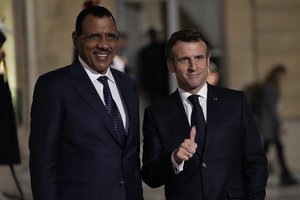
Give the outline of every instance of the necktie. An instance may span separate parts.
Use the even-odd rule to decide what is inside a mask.
[[[202,150],[203,146],[205,130],[206,125],[204,115],[201,107],[199,103],[199,95],[190,95],[188,98],[188,99],[192,104],[193,105],[191,119],[191,126],[196,126],[196,140],[199,142],[200,146],[200,150]]]
[[[103,91],[105,104],[109,117],[113,124],[115,132],[116,132],[118,141],[121,145],[123,145],[126,135],[122,120],[121,115],[117,106],[115,102],[112,97],[112,96],[108,83],[107,78],[108,80],[107,76],[101,76],[97,79],[103,84]]]

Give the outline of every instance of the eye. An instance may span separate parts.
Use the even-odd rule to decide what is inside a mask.
[[[186,57],[182,57],[177,60],[181,63],[186,63],[190,60]]]
[[[101,34],[90,34],[86,36],[88,37],[87,38],[90,40],[99,40],[101,38]]]
[[[118,40],[119,36],[119,32],[115,32],[117,33],[81,33],[86,36],[85,37],[85,38],[91,41],[98,41],[102,39],[104,39],[110,41],[114,41]]]
[[[118,38],[118,34],[119,36],[118,32],[114,33],[105,33],[105,38],[109,40],[117,40]]]
[[[200,56],[196,56],[195,59],[200,61],[201,60],[205,59],[205,56],[203,55],[198,55]]]

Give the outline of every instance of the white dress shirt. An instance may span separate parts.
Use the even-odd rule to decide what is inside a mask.
[[[178,88],[179,94],[181,98],[185,111],[187,117],[190,124],[191,124],[191,116],[193,107],[191,102],[187,99],[191,94],[185,91],[180,88]],[[199,94],[199,101],[201,108],[202,108],[205,120],[207,119],[207,83],[205,83],[205,84],[200,90],[197,94],[198,96]],[[177,174],[184,170],[183,169],[184,165],[184,161],[183,161],[179,164],[177,164],[173,157],[174,151],[171,156],[172,164],[176,175]]]
[[[105,105],[104,97],[103,92],[103,87],[102,83],[97,80],[100,76],[107,76],[108,78],[108,82],[112,96],[120,112],[122,118],[123,124],[125,128],[126,134],[128,130],[128,120],[127,109],[126,111],[124,104],[123,106],[123,102],[117,86],[113,76],[110,70],[110,66],[108,69],[106,73],[107,74],[101,74],[98,72],[89,67],[81,58],[79,55],[79,61],[83,67],[90,79],[94,86],[104,105]]]

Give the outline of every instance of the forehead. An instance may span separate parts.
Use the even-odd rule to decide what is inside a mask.
[[[185,42],[183,41],[177,41],[173,47],[172,50],[173,55],[178,57],[187,56],[205,55],[207,51],[207,47],[205,43],[206,42],[200,41]]]
[[[90,32],[110,31],[116,31],[117,29],[115,24],[112,18],[105,16],[101,17],[92,15],[87,15],[84,19],[82,23],[82,27],[83,31]]]

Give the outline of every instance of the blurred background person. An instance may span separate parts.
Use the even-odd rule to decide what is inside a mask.
[[[210,62],[208,69],[207,82],[212,85],[216,85],[215,86],[219,84],[220,78],[220,73],[218,67],[212,62]]]
[[[297,181],[291,174],[287,166],[284,155],[284,150],[282,142],[281,137],[284,132],[282,122],[280,118],[280,97],[281,93],[280,88],[283,79],[287,72],[286,67],[283,65],[279,64],[272,67],[272,68],[266,76],[262,84],[262,89],[260,110],[258,120],[258,125],[260,129],[260,133],[262,138],[264,149],[267,155],[270,145],[274,145],[276,148],[277,157],[280,168],[280,184],[284,186],[289,185],[293,185],[297,183]]]
[[[141,89],[144,94],[146,99],[150,101],[151,104],[155,102],[163,97],[167,96],[169,91],[169,85],[168,72],[166,63],[165,52],[165,42],[159,41],[158,35],[158,31],[154,28],[150,28],[147,32],[149,39],[149,43],[140,50],[138,58],[139,58],[138,69],[138,78]]]
[[[120,32],[119,36],[119,40],[117,42],[117,51],[115,56],[113,60],[112,67],[122,72],[124,72],[128,74],[131,73],[130,68],[130,67],[128,64],[128,59],[126,53],[129,41],[129,37],[127,33],[123,32]]]

